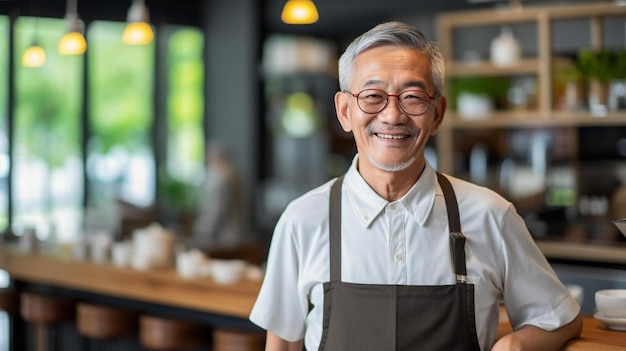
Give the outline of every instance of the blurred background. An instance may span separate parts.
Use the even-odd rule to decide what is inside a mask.
[[[440,43],[448,62],[447,93],[451,106],[444,130],[428,145],[428,159],[439,170],[491,187],[513,201],[551,261],[624,269],[624,239],[612,222],[626,216],[626,80],[624,52],[626,44],[624,11],[568,16],[545,25],[530,18],[464,22],[453,16],[447,21],[437,19],[457,11],[484,10],[499,14],[524,7],[549,6],[568,8],[582,1],[402,1],[314,0],[320,17],[314,24],[296,25],[283,23],[280,15],[286,0],[112,0],[107,2],[67,0],[0,0],[0,231],[10,238],[33,230],[41,241],[68,242],[102,231],[112,232],[118,240],[127,236],[135,229],[156,222],[184,236],[193,235],[193,224],[200,215],[208,171],[207,152],[209,145],[219,145],[227,156],[241,187],[241,212],[247,238],[267,246],[275,222],[289,200],[345,171],[356,152],[351,135],[344,133],[335,119],[333,96],[338,89],[337,58],[353,37],[384,20],[401,20],[419,27],[429,38]],[[608,96],[600,102],[590,98],[587,80],[606,58],[617,67],[602,79]],[[146,20],[153,36],[144,42],[129,44],[122,39],[128,23]],[[67,31],[83,33],[87,45],[85,52],[68,54],[58,47]],[[511,69],[480,65],[493,58],[498,37],[505,54],[498,60],[519,60]],[[45,64],[24,61],[25,52],[34,44],[44,50]],[[587,1],[583,4],[623,7],[619,1]],[[607,256],[601,247],[623,250]]]

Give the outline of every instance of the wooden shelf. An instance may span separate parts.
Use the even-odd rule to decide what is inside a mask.
[[[626,126],[626,112],[616,113],[610,113],[606,116],[600,117],[593,116],[586,112],[554,112],[542,113],[538,111],[505,111],[493,113],[480,119],[464,119],[454,112],[450,112],[446,113],[446,120],[442,128],[459,129],[523,128],[550,127],[620,126]]]
[[[447,65],[447,75],[450,77],[483,76],[504,76],[530,74],[538,75],[540,69],[539,60],[535,59],[523,59],[514,65],[503,67],[493,65],[492,63],[487,61],[473,62],[468,63],[464,62],[453,61]]]
[[[558,19],[587,18],[598,16],[620,16],[626,14],[626,6],[619,6],[613,1],[606,2],[584,3],[576,4],[550,5],[524,6],[520,8],[508,8],[488,10],[471,10],[445,14],[441,19],[441,24],[450,27],[463,27],[508,24],[539,21],[543,18]]]

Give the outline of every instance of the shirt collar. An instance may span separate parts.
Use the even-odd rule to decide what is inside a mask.
[[[344,182],[347,186],[348,190],[348,198],[357,216],[364,227],[369,227],[372,222],[379,216],[389,202],[377,194],[366,182],[357,170],[358,158],[358,154],[353,159],[352,163],[345,176]],[[421,175],[413,186],[402,198],[397,201],[408,213],[408,215],[416,221],[419,226],[423,225],[431,212],[438,189],[435,172],[427,160],[425,167]]]

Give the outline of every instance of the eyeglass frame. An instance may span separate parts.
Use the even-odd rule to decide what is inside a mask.
[[[422,90],[414,89],[406,90],[398,94],[390,94],[383,90],[379,89],[371,88],[367,88],[369,89],[364,89],[357,93],[356,94],[346,90],[342,92],[347,93],[356,98],[357,105],[362,112],[368,114],[377,114],[381,112],[388,106],[389,102],[389,97],[396,97],[398,102],[398,106],[402,112],[410,116],[415,117],[423,115],[427,112],[430,105],[431,100],[434,100],[442,96],[436,92],[432,97],[426,91]],[[428,99],[427,104],[423,112],[416,114],[408,113],[402,106],[400,102],[399,97],[404,94],[412,91],[421,92],[425,94]],[[369,90],[378,91],[384,93],[387,97],[386,102],[379,111],[375,112],[368,112],[364,111],[359,102],[359,95],[364,92]]]

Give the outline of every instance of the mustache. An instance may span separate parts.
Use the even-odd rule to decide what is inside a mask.
[[[370,125],[365,129],[369,136],[377,133],[381,133],[385,134],[386,133],[403,134],[411,136],[414,136],[418,134],[416,130],[405,126],[378,126]]]

